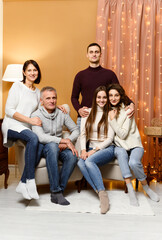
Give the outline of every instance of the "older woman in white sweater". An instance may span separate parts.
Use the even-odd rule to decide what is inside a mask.
[[[92,109],[89,109],[90,115],[86,118],[82,118],[81,123],[81,155],[79,160],[78,165],[85,178],[99,196],[100,201],[101,213],[104,214],[108,211],[109,207],[109,202],[107,193],[104,186],[101,173],[99,169],[99,166],[103,165],[113,160],[114,156],[114,147],[112,144],[114,136],[114,132],[111,127],[108,123],[108,117],[107,96],[106,87],[102,86],[97,88],[94,94],[92,106]],[[86,145],[88,141],[88,147]]]
[[[109,110],[110,124],[114,131],[115,135],[114,141],[116,145],[115,150],[115,156],[117,157],[121,170],[124,179],[127,185],[130,201],[130,205],[138,206],[139,204],[134,191],[131,181],[132,174],[130,168],[134,173],[134,174],[139,181],[141,181],[144,190],[150,198],[154,201],[159,201],[160,199],[158,195],[154,192],[151,189],[148,185],[146,180],[146,176],[144,172],[142,163],[141,162],[144,152],[143,145],[142,147],[141,139],[134,117],[130,118],[128,117],[127,112],[129,109],[126,112],[125,108],[128,103],[128,99],[123,88],[118,84],[112,84],[107,88],[109,98],[108,99]]]
[[[23,140],[27,143],[26,147],[25,156],[25,165],[23,174],[21,180],[16,189],[17,192],[22,194],[25,199],[38,199],[39,197],[36,187],[35,180],[35,167],[36,163],[39,159],[39,155],[38,153],[40,149],[38,151],[39,146],[38,139],[37,135],[31,131],[31,126],[34,125],[41,126],[41,120],[37,117],[31,117],[32,112],[33,112],[37,109],[40,98],[40,91],[33,84],[39,84],[41,78],[41,74],[39,66],[34,60],[29,60],[24,63],[23,68],[23,81],[14,83],[11,88],[9,92],[8,97],[6,104],[5,111],[6,114],[3,121],[2,128],[4,140],[4,146],[9,147],[13,145],[13,142],[19,139]]]

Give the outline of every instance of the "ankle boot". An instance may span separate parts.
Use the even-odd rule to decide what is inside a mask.
[[[103,191],[100,191],[98,195],[99,195],[100,203],[101,210],[101,214],[105,214],[109,209],[109,202],[108,195],[106,191],[102,190]]]

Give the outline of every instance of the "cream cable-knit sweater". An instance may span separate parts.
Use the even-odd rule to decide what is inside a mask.
[[[7,141],[7,135],[8,129],[10,129],[19,132],[26,129],[31,129],[31,127],[28,123],[21,122],[13,118],[14,112],[18,112],[28,117],[32,116],[31,115],[38,107],[39,102],[40,98],[40,93],[39,89],[36,88],[34,91],[25,86],[22,82],[15,82],[17,83],[13,83],[12,87],[10,89],[7,100],[5,110],[5,115],[2,126],[3,138],[3,142],[6,147],[10,147],[13,143],[11,141]]]
[[[130,111],[129,108],[126,112],[125,109],[125,108],[124,104],[123,104],[118,117],[117,119],[115,118],[112,120],[110,120],[110,124],[114,131],[115,131],[115,135],[114,140],[115,144],[119,147],[121,147],[127,150],[129,150],[136,147],[143,147],[142,144],[140,135],[135,121],[135,118],[133,117],[130,119],[127,115],[128,111]]]
[[[103,113],[103,109],[98,106],[97,108],[97,112],[95,121],[93,125],[92,133],[89,140],[90,142],[89,147],[95,148],[96,147],[100,149],[103,149],[107,147],[112,144],[114,136],[114,132],[109,123],[108,127],[107,138],[105,138],[104,133],[104,129],[105,128],[101,127],[100,132],[100,137],[98,140],[97,133],[97,127],[99,122],[101,118]],[[87,142],[85,129],[85,125],[87,118],[88,117],[81,119],[81,133],[80,138],[81,146],[81,150],[86,149],[86,142]],[[91,109],[91,108],[89,108],[88,110],[90,113]]]

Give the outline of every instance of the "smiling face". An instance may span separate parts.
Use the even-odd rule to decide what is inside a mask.
[[[42,106],[44,106],[44,107],[47,111],[49,113],[53,113],[56,107],[57,101],[57,95],[55,91],[53,91],[45,90],[42,94],[42,96],[40,100]]]
[[[87,57],[90,63],[90,65],[93,64],[97,64],[98,66],[101,56],[101,52],[99,47],[97,46],[92,46],[88,48]]]
[[[102,108],[106,105],[107,101],[107,96],[105,91],[99,91],[97,94],[96,98],[96,102],[99,107]]]
[[[109,100],[111,104],[111,105],[116,106],[120,101],[121,97],[119,93],[116,89],[111,89],[108,94],[109,96]]]
[[[25,75],[26,79],[25,81],[27,82],[28,81],[34,83],[34,82],[38,77],[38,71],[36,67],[32,64],[29,64],[23,73]]]

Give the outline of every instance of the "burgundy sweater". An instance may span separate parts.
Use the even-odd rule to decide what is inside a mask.
[[[72,92],[71,99],[73,106],[77,112],[81,107],[85,106],[89,108],[92,104],[93,94],[97,87],[102,86],[108,86],[109,84],[116,83],[120,84],[119,83],[118,79],[114,72],[108,69],[103,68],[100,66],[96,68],[93,68],[89,66],[88,68],[84,70],[79,72],[76,76],[74,80]],[[79,102],[79,97],[80,93],[82,96],[82,100],[80,104]]]

